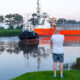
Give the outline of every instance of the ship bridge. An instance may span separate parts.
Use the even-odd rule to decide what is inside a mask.
[[[39,24],[34,28],[51,28],[50,19],[48,18],[40,18],[39,20]]]

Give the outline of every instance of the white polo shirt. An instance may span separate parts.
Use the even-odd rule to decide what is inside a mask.
[[[56,34],[52,35],[51,39],[53,43],[53,53],[59,54],[63,54],[64,52],[63,46],[64,40],[64,35],[60,34]]]

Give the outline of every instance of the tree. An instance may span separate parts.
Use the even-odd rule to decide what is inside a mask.
[[[4,21],[4,17],[2,16],[0,16],[0,23],[3,23]]]
[[[57,21],[57,24],[80,24],[80,21],[73,20],[69,19],[69,20],[63,18],[59,18]]]
[[[11,29],[15,28],[14,27],[14,23],[13,16],[12,14],[9,14],[5,16],[7,24],[8,24]]]
[[[57,21],[58,24],[66,24],[67,22],[67,20],[63,18],[59,18]]]
[[[70,24],[76,24],[78,22],[74,20],[68,20],[67,23]]]
[[[23,23],[23,17],[21,15],[17,14],[13,14],[14,24],[17,24],[18,27],[22,25]]]
[[[1,29],[3,26],[1,25],[4,21],[4,18],[1,14],[0,19],[0,25]]]
[[[23,23],[23,17],[21,15],[17,14],[9,14],[4,17],[6,17],[6,21],[10,28],[13,29],[15,24],[16,25],[18,26],[18,27],[22,25]]]

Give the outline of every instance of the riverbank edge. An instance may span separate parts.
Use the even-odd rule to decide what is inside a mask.
[[[38,72],[31,72],[25,73],[13,79],[10,80],[53,80],[53,77],[54,79],[55,80],[60,80],[60,71],[57,71],[57,77],[55,78],[53,76],[53,71],[42,71]],[[80,80],[80,70],[64,70],[64,80]]]
[[[17,36],[23,31],[21,29],[0,29],[0,37],[9,37],[13,36]]]

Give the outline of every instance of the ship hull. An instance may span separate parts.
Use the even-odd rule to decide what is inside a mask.
[[[54,33],[55,29],[53,28],[49,28],[47,29],[34,29],[34,33],[35,32],[39,35],[41,36],[46,35],[52,35]]]
[[[53,28],[49,28],[47,29],[34,29],[34,33],[35,31],[38,35],[42,36],[46,35],[50,35],[54,34],[55,29]],[[61,30],[61,32],[60,33],[64,35],[80,35],[80,30]]]
[[[61,32],[59,33],[66,35],[80,35],[80,30],[61,30]]]

